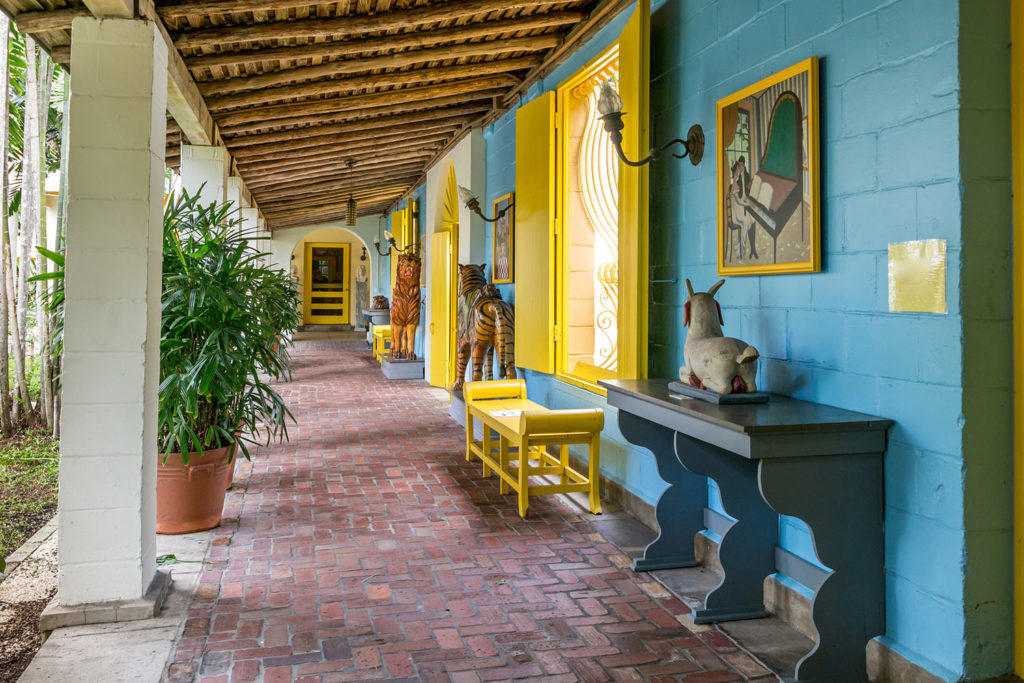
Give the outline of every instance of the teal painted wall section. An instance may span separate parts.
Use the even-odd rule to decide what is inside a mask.
[[[702,123],[709,142],[715,138],[715,101],[814,54],[821,58],[821,183],[823,266],[821,274],[730,278],[720,293],[727,333],[748,340],[761,350],[760,384],[770,391],[895,419],[886,460],[886,646],[945,680],[974,680],[1009,672],[1012,634],[1010,393],[1008,40],[1006,0],[979,4],[954,0],[664,0],[652,8],[651,114],[653,143],[678,136],[694,123]],[[711,143],[701,166],[669,160],[656,165],[651,174],[651,279],[672,281],[650,288],[650,376],[674,376],[682,362],[684,277],[703,290],[716,281],[716,154]],[[947,315],[888,313],[888,243],[934,238],[947,240]],[[629,447],[617,431],[615,411],[608,408],[602,456],[604,474],[652,504],[664,488],[648,452]],[[487,129],[487,202],[514,189],[514,110]],[[606,406],[603,399],[542,374],[527,372],[530,396],[553,407]],[[613,40],[626,16],[528,94],[552,88]],[[781,545],[814,561],[809,531],[797,519],[781,518]],[[504,299],[514,301],[514,286],[502,286]]]

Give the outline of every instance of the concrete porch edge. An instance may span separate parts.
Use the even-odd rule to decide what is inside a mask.
[[[0,583],[14,572],[15,569],[23,562],[51,536],[57,529],[57,519],[55,514],[49,521],[27,540],[16,550],[11,555],[6,558],[6,570],[0,573]]]
[[[157,570],[144,597],[140,599],[68,606],[59,605],[56,596],[43,611],[40,617],[39,631],[45,633],[60,628],[79,625],[134,621],[154,618],[158,615],[173,582],[170,572],[163,570]]]

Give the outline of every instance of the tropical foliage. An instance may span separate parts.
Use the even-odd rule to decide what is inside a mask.
[[[160,407],[159,412],[159,441],[164,457],[179,452],[187,465],[190,454],[236,443],[247,458],[249,444],[286,438],[289,412],[280,396],[270,387],[269,380],[289,374],[286,335],[298,328],[298,296],[294,282],[287,272],[264,265],[266,255],[254,250],[250,236],[240,232],[237,212],[228,204],[201,205],[197,197],[184,192],[168,199],[164,216]]]
[[[12,378],[7,385],[0,385],[0,434],[9,435],[26,426],[36,424],[58,436],[59,432],[59,382],[60,370],[59,339],[53,340],[61,322],[52,314],[60,312],[60,279],[51,272],[62,251],[66,196],[63,172],[55,219],[47,220],[45,182],[48,173],[64,170],[66,159],[66,74],[29,38],[18,33],[6,17],[0,17],[0,86],[4,91],[4,108],[0,113],[0,154],[3,160],[3,171],[0,175],[0,375]],[[39,249],[49,258],[38,258]],[[38,381],[32,374],[38,368]]]

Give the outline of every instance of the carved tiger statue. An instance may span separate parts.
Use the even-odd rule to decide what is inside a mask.
[[[392,341],[391,348],[391,359],[415,360],[414,345],[415,332],[420,319],[420,282],[421,260],[418,256],[402,253],[398,258],[395,286],[392,294],[390,316]]]
[[[496,287],[486,282],[484,271],[486,265],[460,265],[459,269],[457,347],[457,375],[451,391],[462,391],[468,359],[472,356],[473,365],[472,376],[474,381],[492,378],[493,357],[496,350],[499,362],[499,377],[513,379],[517,376],[514,364],[514,313],[511,305],[503,301]]]

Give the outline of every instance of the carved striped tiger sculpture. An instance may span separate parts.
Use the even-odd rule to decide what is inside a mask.
[[[474,381],[492,378],[493,356],[497,352],[500,377],[513,379],[517,376],[514,364],[514,313],[511,305],[503,301],[496,287],[487,283],[484,274],[485,265],[459,265],[457,344],[457,373],[452,392],[462,391],[468,360],[472,357],[472,377]]]
[[[420,281],[421,259],[411,254],[401,253],[398,258],[395,286],[392,296],[390,313],[391,333],[392,337],[391,356],[394,360],[415,360],[414,345],[415,332],[420,319]]]

